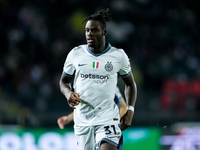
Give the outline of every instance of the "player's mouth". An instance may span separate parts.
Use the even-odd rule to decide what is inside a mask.
[[[87,39],[88,44],[89,43],[93,43],[95,41],[92,39]]]

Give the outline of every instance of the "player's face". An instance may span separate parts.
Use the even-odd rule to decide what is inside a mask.
[[[103,39],[104,35],[104,31],[101,26],[101,23],[98,21],[94,20],[90,20],[86,23],[85,32],[86,38],[88,46],[95,47],[99,47],[99,45],[103,44],[104,40],[103,42],[104,38]]]

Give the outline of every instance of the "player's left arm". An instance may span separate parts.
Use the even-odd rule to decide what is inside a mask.
[[[135,81],[133,77],[132,73],[127,76],[122,78],[122,79],[125,84],[125,97],[127,102],[128,108],[131,107],[127,111],[122,117],[120,121],[121,129],[122,131],[128,128],[131,124],[133,115],[134,115],[134,110],[137,94],[137,89]]]

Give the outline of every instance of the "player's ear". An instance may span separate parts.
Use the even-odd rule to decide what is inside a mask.
[[[104,28],[103,35],[107,35],[108,32],[106,28],[105,30]]]

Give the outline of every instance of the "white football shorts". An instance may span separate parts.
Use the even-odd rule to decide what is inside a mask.
[[[74,125],[74,129],[76,138],[77,139],[77,143],[79,150],[98,150],[100,145],[102,141],[105,141],[115,146],[120,150],[122,150],[123,142],[123,138],[121,130],[118,124],[113,124],[115,125],[106,125],[88,126],[78,126]]]

